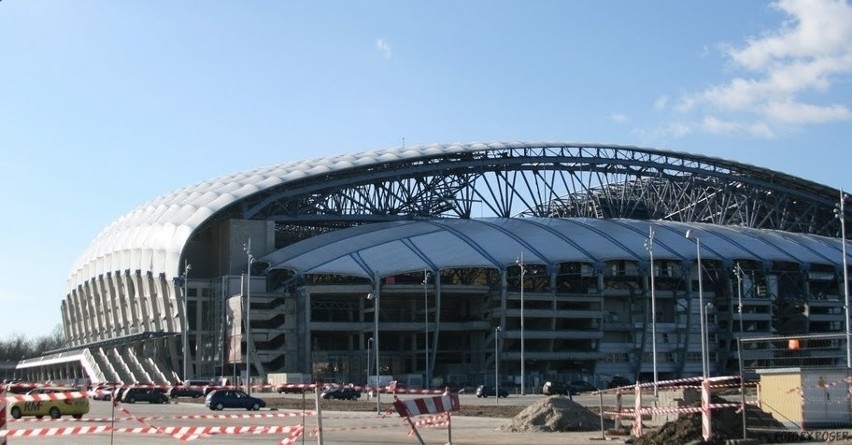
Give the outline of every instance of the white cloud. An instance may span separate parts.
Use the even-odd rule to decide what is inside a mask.
[[[675,137],[682,137],[694,132],[693,125],[685,122],[671,122],[664,131],[665,134],[671,135]]]
[[[663,95],[658,98],[657,99],[654,103],[654,108],[657,110],[663,110],[667,108],[669,99],[668,96]]]
[[[746,123],[720,119],[714,116],[706,116],[698,123],[698,128],[705,132],[713,134],[744,134],[748,136],[762,138],[772,138],[776,135],[767,125],[759,122]]]
[[[707,117],[692,118],[693,124],[686,124],[693,129],[715,134],[745,134],[753,137],[772,138],[785,126],[813,124],[852,120],[852,113],[846,105],[816,103],[830,91],[837,78],[852,75],[852,7],[843,0],[779,0],[770,6],[788,15],[788,19],[775,30],[768,31],[759,36],[747,38],[743,46],[730,45],[724,46],[727,57],[745,74],[721,84],[708,86],[704,90],[683,95],[674,107],[682,121],[694,113]],[[667,101],[657,99],[655,108],[662,109]]]
[[[375,44],[376,49],[381,52],[384,58],[389,59],[391,58],[392,52],[390,47],[387,42],[383,39],[378,39]]]
[[[610,119],[617,123],[621,123],[621,124],[629,122],[630,120],[628,116],[622,113],[614,113],[610,115]]]
[[[841,105],[821,106],[790,102],[784,103],[777,102],[768,104],[766,108],[765,114],[771,117],[773,121],[781,123],[787,122],[792,123],[817,123],[831,121],[852,120],[852,112],[846,107]]]
[[[790,19],[782,25],[778,31],[768,33],[758,38],[750,38],[745,48],[731,51],[730,56],[738,63],[748,69],[755,70],[764,69],[790,58],[794,59],[829,58],[849,53],[849,42],[852,37],[852,8],[843,0],[780,0],[771,6],[789,15]]]

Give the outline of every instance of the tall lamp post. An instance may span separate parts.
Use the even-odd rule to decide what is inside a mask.
[[[369,376],[371,375],[371,362],[370,364],[372,346],[373,342],[373,338],[371,336],[368,340],[367,345],[368,346],[367,351],[367,368],[366,372],[367,376],[367,380],[369,380]]]
[[[743,439],[747,439],[747,431],[744,386],[744,362],[742,354],[742,342],[744,330],[743,325],[742,281],[742,270],[738,261],[733,271],[737,278],[738,312],[740,337],[737,340],[737,348],[740,383],[742,411],[742,425]]]
[[[649,229],[649,236],[645,243],[645,247],[649,253],[650,257],[650,280],[652,323],[652,354],[653,370],[654,392],[654,397],[658,398],[658,380],[656,340],[656,319],[655,286],[655,269],[653,252],[654,232],[652,225]]]
[[[850,308],[848,284],[848,275],[846,245],[845,222],[845,202],[847,195],[840,189],[840,201],[835,210],[835,215],[841,222],[842,263],[843,271],[843,280],[845,317],[847,360],[847,368],[852,368],[852,343],[850,343],[852,336],[850,329]]]
[[[183,375],[184,383],[191,379],[189,372],[189,362],[190,358],[189,349],[189,341],[188,332],[189,328],[188,307],[188,274],[191,269],[191,265],[185,260],[185,266],[182,278],[183,290],[183,300],[182,304],[184,317],[182,335],[183,363]]]
[[[425,334],[425,377],[426,381],[424,386],[427,388],[431,387],[430,380],[429,353],[429,317],[428,310],[429,312],[428,297],[428,282],[431,276],[430,272],[428,270],[424,270],[424,278],[423,282],[424,292],[424,302]]]
[[[706,342],[707,338],[706,334],[705,317],[705,311],[703,297],[702,266],[700,252],[700,239],[693,229],[688,229],[685,235],[686,238],[696,240],[696,252],[698,273],[699,295],[699,309],[701,344],[702,366],[702,377],[706,379],[708,377],[707,348]]]
[[[251,267],[255,259],[251,252],[251,238],[249,238],[246,245],[244,246],[244,250],[247,256],[247,272],[246,295],[246,335],[246,380],[247,394],[251,395],[251,358],[252,344],[251,319]]]
[[[499,339],[499,334],[501,330],[500,326],[495,327],[495,335],[494,337],[495,347],[495,403],[499,406],[499,353],[498,349]]]
[[[375,382],[376,388],[376,392],[377,414],[381,416],[380,377],[379,342],[379,292],[376,292],[376,294],[370,293],[366,296],[368,300],[373,300],[375,297],[374,312],[374,328],[373,341],[375,352],[375,366],[376,378]]]
[[[523,253],[522,251],[519,258],[516,262],[520,268],[520,363],[521,385],[521,395],[525,395],[525,357],[524,325],[525,321],[524,316],[524,294],[525,272]]]

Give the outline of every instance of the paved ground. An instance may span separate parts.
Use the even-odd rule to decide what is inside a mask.
[[[42,435],[54,434],[73,427],[111,426],[117,428],[142,427],[143,423],[129,415],[141,418],[146,424],[164,428],[175,427],[250,426],[284,427],[305,424],[306,432],[296,444],[319,444],[319,422],[317,416],[310,415],[315,409],[314,400],[295,395],[261,394],[274,407],[255,412],[236,410],[214,412],[205,408],[200,400],[181,400],[177,403],[162,405],[137,404],[120,406],[129,411],[130,415],[114,409],[110,402],[92,401],[92,411],[81,421],[65,418],[58,420],[9,420],[9,430],[39,431]],[[623,443],[623,438],[603,439],[600,432],[539,433],[504,433],[498,429],[527,406],[541,399],[541,395],[511,396],[507,399],[478,399],[470,395],[462,395],[462,411],[452,416],[452,428],[418,428],[425,444],[445,444],[451,441],[455,445],[478,445],[483,444],[506,445],[530,444],[541,445],[572,445],[610,443]],[[363,400],[358,402],[322,401],[322,443],[326,445],[361,444],[418,444],[417,438],[409,436],[410,426],[396,414],[380,415],[376,413],[376,402]],[[83,435],[77,434],[49,437],[8,437],[9,444],[48,445],[92,444],[97,445],[172,444],[181,442],[162,433],[146,434],[117,433],[113,434]],[[222,445],[244,443],[279,444],[283,434],[218,434],[198,439],[200,445]],[[789,436],[779,442],[824,443],[826,438]],[[595,409],[600,403],[597,396],[580,396],[573,400]],[[389,407],[392,399],[383,397],[382,409]],[[424,397],[412,395],[401,398]]]
[[[425,444],[445,444],[451,440],[456,445],[490,444],[501,445],[534,443],[538,445],[575,445],[601,442],[599,433],[507,433],[499,431],[499,427],[528,405],[538,400],[541,396],[512,397],[496,402],[493,398],[481,400],[471,396],[463,396],[462,407],[472,415],[452,415],[452,428],[418,428]],[[317,416],[302,415],[301,406],[306,406],[308,412],[314,411],[313,401],[296,396],[263,395],[275,409],[265,409],[257,413],[240,410],[210,411],[197,401],[182,400],[178,403],[165,405],[134,404],[122,406],[134,416],[144,418],[148,424],[160,427],[185,426],[229,426],[244,425],[267,426],[293,426],[304,423],[308,432],[297,443],[319,443]],[[358,444],[418,444],[416,437],[409,436],[410,426],[397,415],[377,415],[375,400],[367,402],[323,401],[322,432],[324,445]],[[47,420],[32,420],[10,421],[9,426],[11,430],[78,427],[83,426],[113,426],[117,428],[139,427],[143,424],[120,411],[114,411],[110,402],[92,401],[92,411],[81,421],[64,418],[57,421]],[[35,445],[69,445],[73,444],[116,445],[175,443],[176,439],[163,434],[149,434],[145,435],[122,433],[121,434],[71,435],[60,437],[44,437],[8,438],[9,444],[24,443]],[[215,445],[247,442],[277,444],[284,437],[280,435],[217,435],[198,439],[199,443]],[[224,414],[230,418],[211,418],[205,416]],[[121,419],[113,424],[109,418]],[[498,415],[501,417],[485,417],[485,415]],[[247,417],[257,414],[262,416]]]

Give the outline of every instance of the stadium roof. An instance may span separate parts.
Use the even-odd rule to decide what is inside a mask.
[[[774,184],[786,190],[795,190],[802,196],[830,196],[833,189],[791,176],[758,167],[697,155],[644,148],[597,144],[494,142],[495,143],[440,144],[380,150],[286,163],[220,177],[176,190],[143,204],[112,223],[98,235],[77,260],[66,283],[67,292],[89,279],[111,271],[142,270],[174,276],[179,273],[181,258],[186,242],[194,232],[216,216],[221,215],[252,198],[311,177],[321,180],[332,172],[347,175],[395,162],[423,159],[444,155],[482,151],[545,147],[576,146],[590,151],[620,149],[637,152],[670,155],[685,161],[706,161],[716,167],[735,168],[742,174],[742,178],[760,178],[762,184]],[[466,227],[486,227],[487,223],[468,222],[450,223]],[[507,260],[501,256],[488,256],[481,252],[490,264]],[[552,259],[559,257],[545,249],[539,250],[543,257]],[[238,214],[245,218],[266,218],[250,214]],[[501,224],[493,223],[490,233],[495,233]],[[438,261],[427,256],[420,262]],[[440,164],[430,164],[427,168],[440,168]],[[630,249],[625,248],[623,254],[629,257]],[[569,245],[583,243],[573,240]],[[520,227],[533,226],[531,222]],[[595,232],[588,228],[588,235]],[[540,226],[548,225],[539,221]],[[453,231],[452,236],[460,236]]]
[[[456,267],[490,267],[501,269],[514,264],[523,253],[525,263],[550,265],[565,262],[582,262],[598,264],[611,260],[648,261],[649,255],[646,245],[651,227],[654,232],[653,247],[655,260],[695,261],[698,251],[694,237],[700,240],[702,260],[738,261],[743,260],[828,264],[837,266],[843,261],[840,240],[816,235],[696,223],[582,218],[483,218],[479,219],[439,219],[369,224],[321,235],[299,242],[259,259],[271,268],[288,269],[303,273],[341,274],[374,278],[427,269],[434,270]],[[694,238],[688,239],[685,235],[691,228]]]

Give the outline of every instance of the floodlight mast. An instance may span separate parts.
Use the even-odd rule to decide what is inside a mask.
[[[703,298],[702,267],[700,252],[700,239],[697,234],[693,229],[688,229],[685,235],[686,238],[696,240],[696,254],[698,274],[699,296],[699,310],[700,326],[701,344],[702,366],[702,377],[706,379],[708,375],[707,351],[708,347],[706,344],[707,339],[707,335],[705,323],[705,310]]]
[[[653,371],[654,393],[654,397],[658,398],[658,377],[657,358],[656,325],[655,270],[654,258],[653,254],[654,232],[652,225],[649,229],[649,236],[646,241],[645,246],[649,253],[650,259],[650,280],[652,323],[652,353]]]
[[[428,282],[431,277],[431,273],[427,270],[424,270],[424,276],[423,283],[424,291],[424,305],[425,333],[425,380],[424,389],[431,387],[430,377],[429,356],[429,316],[428,293]]]
[[[374,309],[374,327],[373,342],[375,353],[375,363],[376,379],[375,383],[376,387],[376,404],[377,414],[381,416],[381,404],[380,373],[379,344],[379,299],[380,293],[377,286],[375,294],[372,292],[367,295],[368,300],[375,300]]]
[[[188,332],[189,328],[188,305],[188,274],[191,269],[191,265],[185,259],[185,265],[184,272],[182,277],[183,297],[182,307],[184,316],[183,324],[182,337],[183,361],[183,375],[184,383],[191,379],[189,372],[189,363],[190,359],[189,348],[189,341]]]
[[[835,216],[840,220],[841,226],[841,237],[842,255],[844,302],[845,315],[846,343],[847,369],[852,368],[852,341],[852,330],[850,330],[850,307],[848,283],[848,272],[847,261],[845,223],[845,200],[848,198],[841,188],[840,193],[840,200],[835,209]]]
[[[744,330],[743,325],[742,281],[742,270],[738,261],[733,271],[737,278],[738,313],[740,337],[737,340],[737,349],[739,370],[742,412],[742,427],[743,439],[747,439],[747,424],[745,404],[744,379],[744,363],[742,353],[742,343]]]
[[[520,257],[515,261],[520,267],[520,369],[521,381],[520,385],[521,395],[525,395],[525,358],[524,354],[525,350],[524,339],[524,293],[525,273],[523,252],[521,252]]]
[[[498,348],[499,338],[499,334],[502,328],[498,325],[495,329],[495,334],[494,338],[495,346],[495,357],[494,355],[495,363],[495,404],[499,405],[499,352]]]
[[[246,309],[245,313],[246,327],[246,393],[251,395],[251,356],[253,340],[252,342],[251,321],[251,268],[255,259],[251,252],[251,238],[248,238],[247,244],[244,245],[244,250],[247,256],[247,269],[246,296]]]

